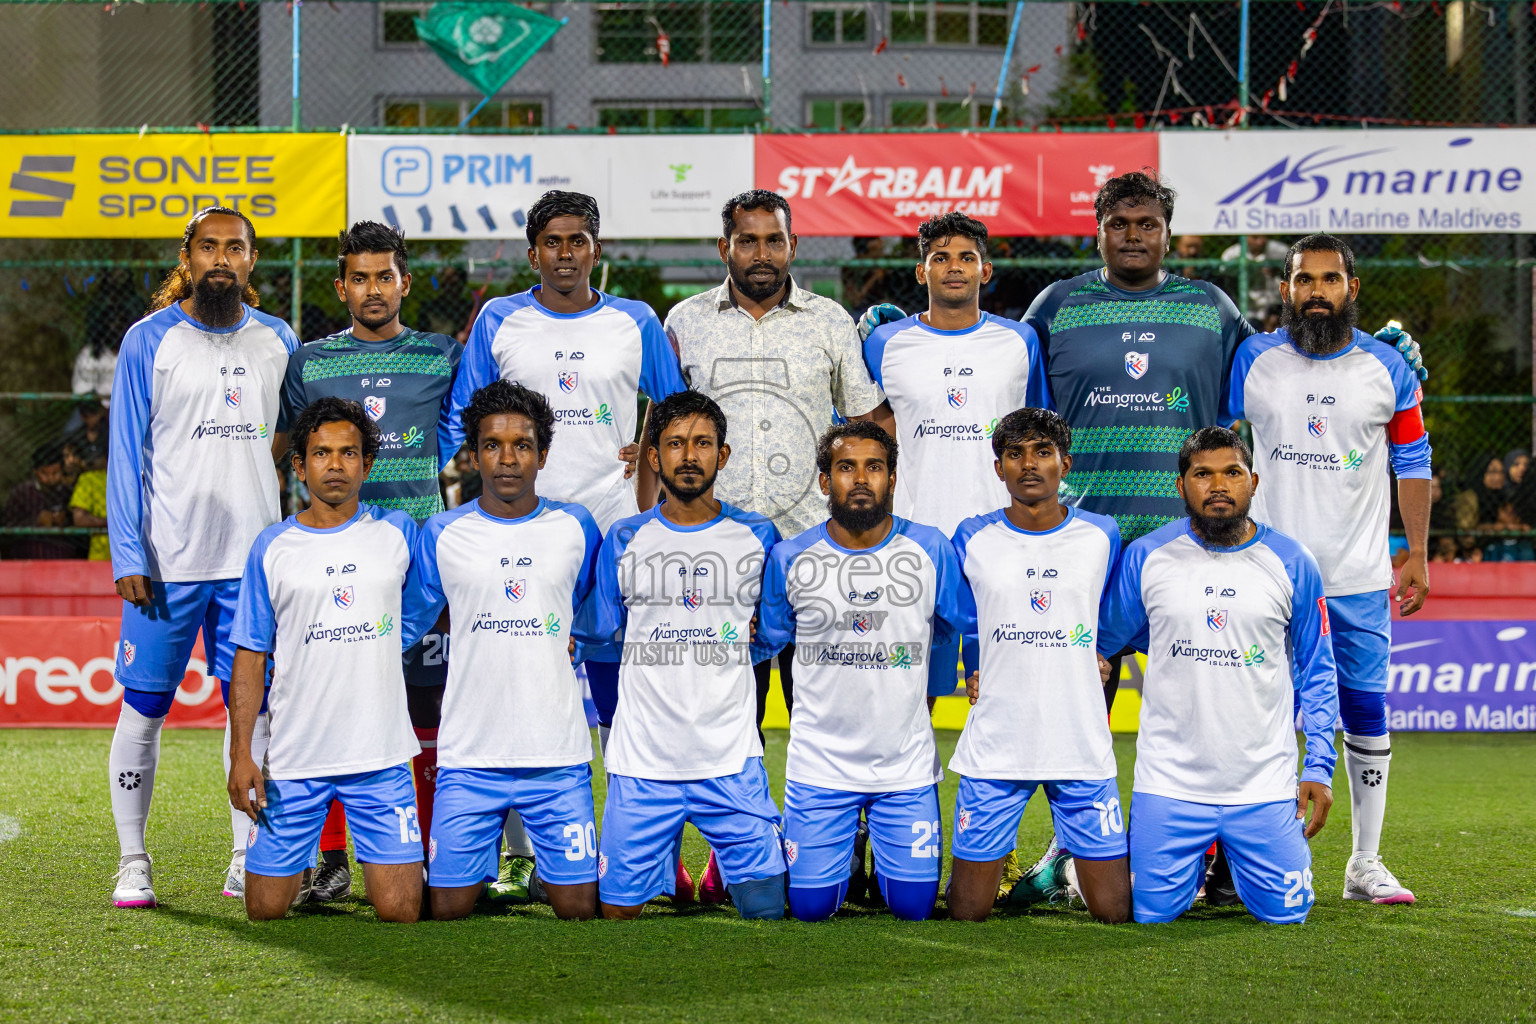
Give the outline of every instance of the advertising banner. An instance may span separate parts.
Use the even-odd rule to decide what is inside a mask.
[[[524,234],[527,207],[550,189],[582,192],[596,197],[601,211],[601,235],[605,238],[714,238],[720,231],[719,209],[730,196],[752,186],[752,140],[745,136],[518,136],[354,135],[349,142],[348,219],[371,219],[396,224],[412,239],[520,239]]]
[[[761,135],[756,139],[756,187],[779,191],[792,203],[794,232],[801,235],[915,235],[918,224],[934,215],[957,210],[984,221],[995,235],[1092,235],[1097,231],[1092,202],[1096,190],[1111,176],[1158,165],[1158,141],[1153,133],[1073,134],[997,133],[993,134]]]
[[[1501,233],[1530,231],[1536,223],[1536,183],[1530,157],[1536,150],[1536,129],[1336,130],[1161,132],[1159,166],[1179,195],[1172,227],[1175,233],[1221,234],[1264,233]]]
[[[1393,622],[1388,698],[1388,729],[1395,731],[1536,731],[1536,625],[1528,621],[1430,621],[1404,620]]]
[[[114,134],[0,136],[0,178],[7,190],[0,199],[0,237],[63,238],[180,238],[191,214],[206,206],[226,206],[247,214],[260,236],[333,236],[344,227],[346,149],[339,134],[271,133]]]
[[[113,677],[119,623],[115,620],[81,617],[0,616],[0,728],[20,726],[45,727],[113,727],[118,720],[123,690]],[[200,640],[167,719],[167,726],[223,728],[225,712],[218,682],[208,674]]]

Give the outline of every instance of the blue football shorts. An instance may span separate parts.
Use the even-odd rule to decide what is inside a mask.
[[[359,863],[400,864],[420,862],[424,856],[409,763],[381,770],[306,780],[266,780],[265,790],[268,803],[261,820],[253,823],[248,835],[246,870],[259,876],[284,877],[295,875],[313,863],[320,834],[332,801],[339,799],[343,805]]]
[[[517,810],[534,847],[538,874],[544,882],[561,886],[596,882],[598,847],[589,764],[550,768],[438,768],[428,851],[429,884],[439,887],[457,887],[495,880],[498,875],[498,850],[508,810]]]
[[[1383,693],[1387,691],[1390,644],[1390,591],[1382,590],[1326,599],[1331,637],[1338,673],[1338,683],[1341,687]]]
[[[446,686],[448,663],[449,634],[433,632],[423,635],[415,645],[403,653],[403,670],[406,686]]]
[[[943,831],[936,785],[892,792],[875,793],[842,791],[789,781],[785,792],[785,853],[792,888],[812,888],[838,884],[850,877],[852,856],[861,810],[866,814],[877,874],[892,880],[926,883],[938,879],[942,868]]]
[[[753,757],[738,774],[711,779],[677,782],[640,779],[616,774],[609,774],[598,860],[599,891],[602,902],[617,906],[636,906],[675,889],[675,860],[684,823],[692,822],[710,844],[725,884],[770,878],[786,871],[780,836],[780,815],[769,791],[768,779],[760,757]]]
[[[204,634],[204,650],[209,674],[228,685],[235,650],[230,640],[241,580],[235,579],[189,583],[151,582],[152,603],[143,609],[124,600],[114,677],[126,688],[149,692],[174,691],[182,682],[199,630]]]
[[[1001,859],[1016,848],[1018,829],[1028,801],[1038,787],[1044,787],[1060,846],[1077,858],[1088,860],[1112,860],[1128,856],[1128,846],[1116,780],[1026,781],[981,779],[962,776],[956,801],[952,853],[956,858],[983,863]]]
[[[1130,850],[1134,919],[1141,924],[1174,921],[1192,905],[1204,874],[1204,855],[1213,840],[1221,840],[1239,896],[1246,908],[1261,921],[1277,924],[1303,923],[1315,899],[1310,848],[1303,836],[1303,822],[1297,819],[1295,800],[1227,806],[1191,802],[1144,793],[1134,793],[1131,807]]]

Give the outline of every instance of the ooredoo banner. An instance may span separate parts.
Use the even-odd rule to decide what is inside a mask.
[[[0,616],[0,726],[113,727],[119,718],[123,689],[112,676],[119,630],[118,621],[99,618]],[[219,683],[208,674],[199,641],[166,721],[169,726],[223,728],[225,713]]]
[[[355,135],[349,141],[348,218],[371,219],[397,224],[411,238],[462,239],[517,239],[524,235],[527,207],[549,189],[584,192],[597,199],[601,212],[601,235],[606,238],[690,238],[718,236],[720,208],[728,197],[752,186],[752,140],[745,136],[447,136]]]
[[[1158,142],[1153,133],[1063,134],[981,134],[759,135],[756,142],[756,186],[781,192],[793,205],[793,229],[800,235],[915,235],[919,223],[934,215],[957,210],[985,221],[992,233],[1000,235],[1094,235],[1093,194],[1111,176],[1158,165]]]
[[[1536,129],[1439,130],[1334,130],[1161,132],[1159,167],[1179,195],[1172,228],[1175,233],[1226,234],[1259,233],[1501,233],[1529,231],[1536,222],[1536,183],[1530,157],[1536,152]]]
[[[225,206],[247,213],[260,235],[334,236],[344,225],[346,146],[338,134],[329,133],[229,133],[0,136],[0,179],[8,188],[0,199],[0,237],[69,238],[180,238],[191,214],[207,206]]]

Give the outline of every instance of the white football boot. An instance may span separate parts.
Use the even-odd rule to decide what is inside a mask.
[[[1379,854],[1355,854],[1347,864],[1343,898],[1347,900],[1368,901],[1377,904],[1411,904],[1415,902],[1415,895],[1400,883],[1384,864]]]
[[[120,867],[115,877],[117,883],[113,893],[114,906],[118,908],[153,908],[157,906],[156,898],[152,888],[151,865],[149,859],[135,859]]]

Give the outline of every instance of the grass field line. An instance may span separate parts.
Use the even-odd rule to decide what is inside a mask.
[[[11,816],[0,813],[0,845],[20,837],[22,831],[21,821]]]

